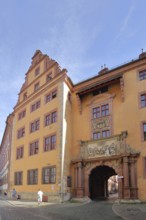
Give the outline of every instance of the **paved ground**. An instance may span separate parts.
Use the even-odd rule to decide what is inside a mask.
[[[118,220],[122,219],[127,220],[146,220],[146,203],[136,204],[123,204],[113,201],[103,201],[83,203],[65,203],[61,204],[43,203],[43,205],[38,207],[37,202],[24,201],[20,200],[12,201],[14,200],[6,200],[8,201],[1,200],[0,206],[1,208],[6,207],[5,212],[3,208],[4,215],[2,217],[0,209],[0,220],[7,220],[10,218],[4,218],[8,213],[9,210],[11,210],[10,219],[31,220],[35,219],[36,220],[42,219],[57,220],[99,220]],[[18,216],[15,216],[17,212]]]

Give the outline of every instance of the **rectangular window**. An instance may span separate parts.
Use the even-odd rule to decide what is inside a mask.
[[[36,131],[39,130],[40,122],[40,120],[35,120],[37,121],[32,122],[30,126],[30,131],[31,133]]]
[[[23,158],[24,148],[22,145],[21,147],[17,148],[16,153],[16,159],[20,159]]]
[[[93,96],[95,96],[103,93],[108,92],[108,86],[106,86],[99,89],[96,89],[96,90],[92,92]]]
[[[35,84],[34,87],[34,91],[37,91],[39,88],[39,82]]]
[[[22,171],[18,172],[15,172],[14,175],[14,181],[15,185],[22,185]]]
[[[25,128],[24,127],[20,129],[17,131],[17,137],[18,139],[24,137],[25,133]]]
[[[99,107],[93,108],[92,112],[93,116],[93,119],[99,118],[100,117],[109,115],[109,104],[105,104],[107,105],[102,105]]]
[[[108,130],[104,130],[106,131],[102,131],[102,138],[110,137],[110,131]]]
[[[25,117],[26,115],[26,110],[21,111],[18,115],[18,120],[19,120]]]
[[[40,67],[37,67],[35,70],[35,76],[37,76],[40,72]]]
[[[57,111],[53,112],[45,116],[45,126],[47,126],[51,124],[56,122],[57,120],[57,112],[55,112]]]
[[[47,103],[51,101],[53,99],[57,97],[57,90],[55,90],[45,96],[45,103]]]
[[[101,133],[99,132],[94,132],[93,134],[93,138],[94,140],[102,138],[101,137]]]
[[[143,123],[143,133],[144,141],[146,141],[146,123]]]
[[[28,185],[34,185],[38,183],[38,170],[36,169],[32,170],[28,170]]]
[[[23,101],[27,99],[27,93],[26,91],[23,95]]]
[[[29,147],[29,155],[33,155],[38,154],[39,148],[39,141],[34,141],[36,142],[31,143]]]
[[[142,70],[144,71],[140,71],[139,74],[139,79],[142,80],[146,79],[146,70]]]
[[[46,78],[46,82],[49,82],[52,78],[52,72],[48,74],[47,74]]]
[[[107,104],[102,106],[101,107],[101,114],[102,116],[106,116],[109,115],[109,105]]]
[[[32,112],[38,109],[39,108],[40,108],[41,101],[40,100],[35,103],[31,105],[31,112]]]
[[[46,167],[42,169],[42,180],[43,184],[51,184],[56,182],[56,167]]]
[[[51,135],[53,136],[49,136],[44,139],[44,150],[45,152],[48,151],[52,150],[56,148],[56,135]]]
[[[146,178],[146,157],[144,157],[143,160],[143,170],[144,178]]]
[[[146,107],[146,94],[142,94],[141,97],[141,107]]]
[[[98,108],[93,108],[93,119],[101,117],[100,116],[100,107],[96,107]]]

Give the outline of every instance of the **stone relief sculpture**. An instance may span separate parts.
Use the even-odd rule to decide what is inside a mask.
[[[81,148],[81,158],[85,159],[89,158],[93,158],[104,157],[114,156],[126,153],[131,154],[136,154],[140,153],[138,152],[130,147],[130,146],[126,144],[126,133],[122,133],[122,134],[115,136],[112,137],[106,140],[104,139],[105,140],[87,141],[82,141],[80,142]]]

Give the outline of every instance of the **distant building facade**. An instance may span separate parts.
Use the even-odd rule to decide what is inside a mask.
[[[3,195],[4,191],[6,191],[8,192],[11,187],[10,180],[10,170],[11,152],[12,139],[13,123],[13,114],[10,114],[7,118],[6,125],[3,137],[0,148],[0,191]]]
[[[89,197],[94,200],[109,197],[109,193],[118,190],[118,195],[119,199],[139,199],[146,202],[145,183],[146,185],[146,77],[146,54],[143,52],[137,59],[111,70],[105,67],[95,76],[91,78],[74,85],[68,76],[66,69],[61,69],[56,61],[51,59],[37,50],[32,59],[31,66],[26,74],[25,81],[20,91],[18,101],[14,108],[13,117],[13,130],[10,165],[11,169],[10,182],[10,189],[14,188],[20,193],[23,198],[30,199],[36,198],[36,193],[39,188],[44,192],[45,198],[54,201],[58,200],[62,201],[67,200],[73,197],[78,198]]]

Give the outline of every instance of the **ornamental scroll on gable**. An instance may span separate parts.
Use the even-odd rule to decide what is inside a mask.
[[[133,149],[126,144],[126,138],[127,132],[122,132],[122,134],[114,136],[110,138],[100,140],[92,141],[82,141],[80,142],[81,146],[81,155],[82,159],[98,158],[102,157],[106,157],[122,155],[124,154],[137,155],[139,154],[139,152]]]

